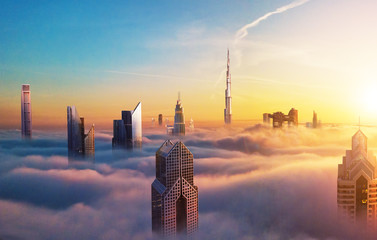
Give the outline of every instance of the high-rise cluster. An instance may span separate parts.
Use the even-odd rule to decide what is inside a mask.
[[[263,121],[265,124],[269,124],[270,122],[270,118],[272,118],[273,126],[275,128],[282,128],[285,121],[286,122],[288,123],[288,126],[298,126],[298,110],[292,108],[287,115],[281,112],[276,112],[272,114],[264,113],[263,116]]]
[[[122,111],[122,120],[113,120],[113,134],[112,143],[113,147],[132,148],[137,147],[141,147],[142,143],[142,121],[141,108],[142,106],[140,101],[133,111]]]
[[[341,220],[353,223],[358,223],[362,226],[373,228],[377,228],[377,163],[376,158],[367,148],[367,138],[361,130],[359,130],[352,136],[352,150],[347,150],[342,163],[338,165],[337,195],[338,215]]]
[[[76,159],[85,156],[94,157],[95,151],[94,125],[94,123],[86,135],[85,133],[84,122],[84,118],[80,117],[75,106],[67,106],[67,124],[68,146],[68,156],[72,159]]]
[[[30,138],[32,134],[32,126],[31,107],[31,96],[30,85],[28,84],[24,84],[22,85],[21,94],[21,132],[23,137],[25,137]]]
[[[174,236],[178,233],[190,235],[196,231],[198,226],[198,188],[194,185],[193,168],[193,155],[185,145],[181,142],[176,142],[174,145],[170,140],[166,140],[156,153],[156,178],[152,184],[152,231],[166,237]]]

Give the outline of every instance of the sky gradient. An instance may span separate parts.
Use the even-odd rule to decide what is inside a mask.
[[[66,106],[75,105],[88,124],[95,123],[99,129],[111,129],[112,120],[120,118],[120,110],[133,109],[139,100],[143,102],[143,118],[146,123],[161,113],[166,116],[173,116],[178,91],[180,91],[187,121],[191,117],[197,122],[222,121],[224,104],[226,49],[230,48],[231,62],[233,109],[233,119],[241,121],[261,120],[263,112],[283,111],[287,113],[291,107],[299,109],[299,122],[311,121],[313,109],[317,111],[319,119],[328,123],[357,123],[359,116],[364,124],[374,124],[377,120],[377,112],[375,108],[377,85],[376,80],[377,30],[373,25],[377,20],[374,10],[377,6],[376,1],[339,1],[314,0],[306,1],[261,0],[257,1],[178,1],[112,2],[92,1],[66,1],[57,3],[48,1],[3,1],[0,16],[0,128],[20,128],[20,90],[23,83],[31,84],[32,98],[33,128],[53,127],[64,128],[66,124]],[[294,8],[269,16],[257,25],[248,29],[248,34],[236,42],[237,32],[246,25],[266,15],[292,3],[301,3]]]

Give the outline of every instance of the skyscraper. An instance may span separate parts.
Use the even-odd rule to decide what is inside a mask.
[[[191,118],[189,125],[189,128],[191,132],[194,131],[194,120]]]
[[[317,114],[314,110],[313,112],[313,119],[312,126],[313,128],[317,128],[318,126]]]
[[[232,117],[231,100],[232,100],[231,95],[231,82],[230,65],[229,49],[228,48],[227,55],[227,66],[226,81],[225,100],[224,119],[225,124],[230,124],[231,122]]]
[[[174,125],[174,135],[185,135],[185,125],[184,110],[182,104],[181,105],[180,93],[178,93],[178,98],[175,110]]]
[[[85,134],[84,118],[80,117],[75,106],[67,106],[67,124],[68,146],[68,157],[73,158],[82,157],[86,155],[89,156],[94,156],[95,150],[94,126],[93,124],[88,134]]]
[[[84,139],[85,153],[86,156],[94,156],[95,152],[95,141],[94,132],[95,132],[94,128],[94,124],[93,123],[90,129],[87,134],[86,134]]]
[[[161,114],[159,114],[158,118],[159,126],[162,126],[163,122],[163,115]]]
[[[377,177],[376,158],[373,153],[367,150],[367,138],[360,129],[352,136],[352,150],[347,150],[342,162],[338,167],[337,194],[338,216],[341,220],[353,223],[358,223],[362,226],[372,228],[377,227]]]
[[[174,145],[170,140],[166,140],[161,146],[156,153],[156,178],[152,184],[152,231],[166,237],[173,237],[178,233],[190,235],[196,231],[198,226],[198,188],[194,185],[193,168],[193,155],[185,145],[181,142],[176,142]]]
[[[31,137],[32,133],[32,126],[31,107],[31,96],[30,85],[28,84],[24,84],[22,85],[21,94],[21,128],[22,136],[25,137]]]
[[[270,114],[266,113],[263,113],[263,123],[267,125],[270,125]]]
[[[122,111],[122,120],[113,120],[113,137],[112,141],[113,147],[125,147],[130,148],[137,147],[141,147],[142,141],[142,126],[141,105],[140,101],[133,111]]]

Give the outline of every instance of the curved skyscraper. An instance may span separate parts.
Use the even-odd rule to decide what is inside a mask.
[[[173,237],[178,233],[190,235],[196,231],[198,227],[198,187],[194,185],[193,168],[193,155],[185,145],[181,142],[176,142],[174,145],[170,140],[166,140],[156,153],[156,178],[152,184],[152,231],[166,237]]]
[[[232,100],[231,95],[231,83],[230,64],[229,50],[228,48],[227,55],[227,66],[226,81],[225,100],[224,119],[225,124],[230,124],[231,122],[232,117],[231,100]]]
[[[90,130],[89,130],[88,134],[85,134],[84,122],[84,118],[80,117],[75,106],[67,106],[67,126],[68,148],[68,155],[71,160],[78,159],[84,156],[89,156],[94,158],[95,150],[94,124],[92,125]]]
[[[178,94],[178,98],[175,110],[174,125],[174,135],[185,135],[185,124],[184,111],[180,98],[180,94]]]
[[[142,122],[141,107],[142,105],[140,101],[133,111],[122,111],[122,120],[113,120],[113,134],[112,143],[113,147],[126,147],[131,149],[135,147],[141,147],[142,143]]]

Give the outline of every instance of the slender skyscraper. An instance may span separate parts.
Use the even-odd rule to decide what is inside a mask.
[[[227,55],[227,64],[226,83],[226,87],[227,87],[225,91],[225,103],[224,116],[224,120],[225,124],[230,124],[231,122],[232,115],[231,102],[231,80],[230,67],[230,63],[229,50],[228,48]]]
[[[185,145],[181,142],[176,142],[174,145],[170,140],[166,140],[156,153],[156,178],[152,184],[152,231],[156,233],[160,234],[164,237],[173,237],[178,233],[190,235],[196,231],[198,226],[198,187],[194,185],[193,168],[193,155]]]
[[[82,157],[86,155],[90,156],[94,156],[95,150],[94,128],[93,124],[88,134],[85,134],[84,121],[83,117],[80,118],[75,106],[67,106],[67,124],[68,146],[68,156],[71,158]]]
[[[189,125],[189,127],[190,131],[194,131],[194,120],[191,118]]]
[[[22,85],[21,96],[21,124],[22,136],[25,137],[31,137],[32,133],[32,126],[31,107],[31,96],[30,85],[28,84],[24,84]]]
[[[180,93],[178,93],[178,98],[175,110],[174,125],[174,135],[185,135],[185,125],[184,110],[182,104],[181,105]]]
[[[114,120],[113,125],[113,137],[112,141],[113,147],[125,147],[130,148],[137,147],[141,147],[142,141],[142,126],[141,105],[140,101],[133,111],[122,111],[122,120]]]
[[[317,128],[318,126],[317,114],[314,110],[313,112],[313,119],[312,126],[313,128]]]
[[[75,106],[68,106],[67,109],[67,124],[68,146],[68,150],[69,156],[73,156],[79,154],[83,154],[84,150],[83,142],[82,127],[82,122]]]
[[[161,114],[159,114],[158,118],[159,126],[162,126],[163,122],[163,115]]]

